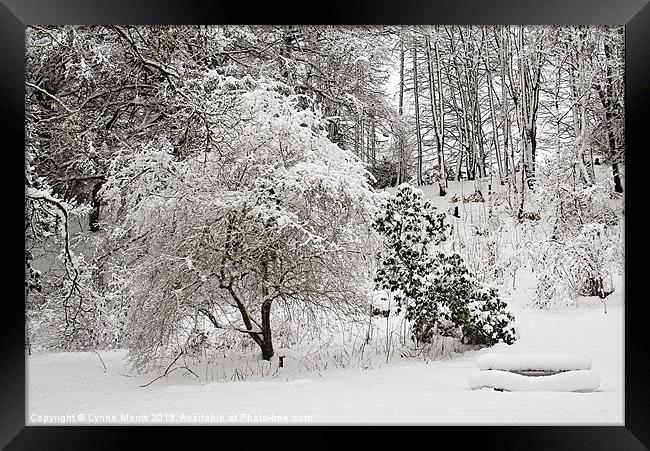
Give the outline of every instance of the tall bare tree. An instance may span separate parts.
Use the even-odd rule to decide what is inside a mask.
[[[423,166],[422,139],[419,105],[418,71],[417,56],[417,47],[415,41],[414,41],[412,49],[413,69],[413,81],[414,85],[413,87],[415,106],[415,121],[417,141],[416,181],[419,186],[424,182],[422,178]]]
[[[448,187],[445,164],[444,145],[444,111],[442,97],[442,88],[438,44],[438,36],[436,32],[435,42],[435,50],[432,52],[430,36],[427,34],[425,38],[429,80],[429,88],[431,112],[436,143],[437,157],[439,172],[440,195],[444,195],[447,191],[443,189],[442,184]],[[437,85],[437,89],[433,86]]]

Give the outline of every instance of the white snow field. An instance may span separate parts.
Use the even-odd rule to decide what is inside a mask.
[[[139,387],[152,379],[153,375],[130,375],[122,360],[126,351],[108,351],[100,353],[107,367],[106,373],[96,353],[60,353],[31,355],[27,359],[27,424],[226,424],[230,423],[357,424],[500,424],[623,425],[623,307],[609,298],[606,314],[597,299],[589,306],[546,311],[512,307],[520,337],[514,345],[499,344],[489,349],[467,352],[448,360],[426,362],[419,360],[398,359],[377,369],[330,369],[317,373],[281,374],[256,381],[207,383],[175,373],[144,388]],[[543,391],[501,392],[490,389],[472,390],[467,377],[477,372],[477,357],[488,352],[508,353],[555,352],[580,353],[591,357],[591,369],[601,377],[598,391],[585,393]]]
[[[26,420],[27,424],[275,424],[435,424],[518,425],[522,424],[587,425],[624,425],[624,313],[622,284],[617,279],[615,292],[606,298],[607,314],[599,298],[580,298],[575,305],[547,310],[530,308],[534,277],[525,265],[517,270],[516,288],[501,292],[515,318],[518,340],[512,345],[499,344],[490,348],[453,355],[445,360],[406,359],[395,356],[389,364],[373,365],[365,370],[355,367],[336,369],[332,364],[326,369],[297,371],[289,365],[271,376],[234,382],[215,381],[206,374],[230,374],[237,362],[213,364],[195,377],[181,369],[142,388],[159,374],[138,375],[129,372],[125,360],[126,350],[100,351],[106,370],[96,353],[44,353],[27,356]],[[472,389],[469,381],[479,370],[510,363],[516,370],[517,356],[537,353],[545,368],[573,363],[572,369],[593,371],[600,378],[597,390],[590,392],[548,391],[548,385],[541,391],[495,391],[490,388]],[[474,191],[474,184],[452,182],[446,198],[437,197],[437,186],[423,187],[424,195],[443,211],[451,209],[449,200],[454,194],[466,195]],[[485,205],[459,203],[461,217],[484,214]],[[595,384],[595,379],[582,378],[579,382]],[[498,353],[499,357],[487,357],[476,362],[481,356]],[[581,354],[579,360],[566,354]]]

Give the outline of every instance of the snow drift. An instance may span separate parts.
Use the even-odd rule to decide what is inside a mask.
[[[590,370],[581,370],[569,371],[546,376],[526,376],[506,371],[498,370],[487,370],[480,371],[468,377],[469,384],[472,390],[484,388],[491,388],[499,390],[512,391],[557,391],[580,392],[596,391],[600,384],[600,376],[596,373]]]

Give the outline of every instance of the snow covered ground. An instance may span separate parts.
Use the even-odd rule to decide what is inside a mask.
[[[129,375],[123,361],[124,351],[100,352],[107,367],[106,373],[96,353],[61,353],[32,355],[27,358],[27,424],[179,424],[278,423],[319,424],[323,423],[366,424],[569,424],[623,425],[623,308],[619,301],[609,300],[606,315],[599,301],[580,308],[545,311],[512,307],[521,339],[511,346],[500,344],[488,349],[473,351],[444,361],[399,360],[377,369],[331,369],[312,374],[283,374],[257,381],[205,383],[173,373],[145,388],[139,386],[153,379],[152,375]],[[592,358],[592,370],[600,375],[600,391],[589,393],[553,392],[499,392],[488,389],[472,391],[467,378],[477,371],[476,358],[487,352],[578,352]]]
[[[125,351],[100,351],[106,370],[96,353],[44,353],[27,357],[27,424],[226,424],[230,423],[357,424],[500,424],[623,425],[624,404],[623,287],[618,279],[615,292],[607,298],[607,314],[599,298],[580,298],[577,305],[544,311],[530,308],[535,278],[527,267],[518,268],[515,289],[505,288],[502,293],[515,317],[519,338],[512,346],[500,344],[488,349],[455,354],[451,358],[426,362],[422,360],[393,358],[390,363],[364,370],[357,367],[341,369],[330,368],[307,372],[284,367],[276,376],[235,382],[216,382],[177,371],[144,388],[157,374],[131,375],[124,361]],[[591,368],[600,378],[599,391],[586,393],[541,391],[499,392],[490,389],[472,390],[468,379],[478,371],[477,358],[488,352],[511,353],[543,352],[583,354],[591,359]],[[446,198],[437,197],[437,187],[423,187],[424,195],[443,211],[449,211],[452,195],[467,195],[476,189],[476,184],[452,182]],[[460,204],[461,221],[471,223],[485,213],[485,204]],[[223,373],[217,362],[210,372]]]

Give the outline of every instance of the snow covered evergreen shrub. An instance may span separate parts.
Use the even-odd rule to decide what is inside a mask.
[[[400,308],[406,308],[406,317],[411,323],[412,338],[419,343],[429,343],[435,335],[458,337],[467,343],[491,346],[500,340],[509,344],[516,340],[512,315],[506,311],[507,304],[499,298],[496,290],[485,286],[472,277],[459,254],[447,255],[434,248],[445,240],[450,226],[444,223],[445,214],[435,214],[435,208],[427,201],[422,202],[422,191],[403,183],[394,196],[389,196],[375,218],[375,227],[383,238],[384,247],[379,256],[380,264],[375,279],[376,289],[390,292]]]
[[[468,272],[459,255],[455,254],[448,256],[440,252],[433,257],[427,255],[426,262],[426,271],[422,277],[418,279],[422,282],[418,288],[418,294],[412,298],[406,307],[406,317],[411,323],[412,338],[417,342],[425,343],[430,342],[434,335],[462,337],[461,325],[469,320],[469,312],[466,305],[472,294],[473,285]]]
[[[514,317],[507,310],[507,303],[499,297],[497,289],[480,283],[477,289],[476,287],[468,304],[469,317],[463,328],[463,334],[469,343],[478,344],[483,344],[489,346],[493,345],[500,341],[511,344],[516,340],[516,333],[514,327]]]
[[[465,343],[490,346],[500,341],[510,344],[515,341],[514,318],[507,310],[507,304],[499,298],[497,290],[481,283],[471,276],[459,254],[446,255],[440,252],[428,261],[431,271],[426,277],[419,297],[415,298],[406,308],[406,316],[412,323],[413,339],[418,342],[430,342],[434,334],[445,336],[454,336],[461,339]]]
[[[379,257],[380,264],[375,279],[376,289],[390,291],[399,306],[406,304],[412,299],[418,296],[421,285],[420,277],[428,272],[427,262],[430,246],[439,244],[446,239],[451,226],[444,223],[445,213],[436,213],[436,208],[428,201],[422,201],[422,191],[405,182],[399,186],[395,195],[387,197],[376,216],[373,225],[382,237],[384,246]]]

